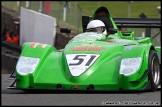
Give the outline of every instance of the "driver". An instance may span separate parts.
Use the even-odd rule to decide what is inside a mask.
[[[105,34],[107,34],[106,27],[105,29],[105,24],[100,20],[93,20],[89,22],[86,29],[86,32],[95,32]]]

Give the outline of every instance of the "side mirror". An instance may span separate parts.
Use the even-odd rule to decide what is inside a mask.
[[[111,28],[109,28],[109,30],[110,34],[114,34],[117,33],[117,29]]]
[[[60,28],[60,32],[63,33],[71,33],[71,29],[69,28]]]

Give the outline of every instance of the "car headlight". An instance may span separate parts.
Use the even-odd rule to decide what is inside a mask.
[[[122,59],[120,67],[120,74],[122,74],[126,76],[128,76],[135,73],[136,72],[137,72],[140,67],[141,63],[141,58],[139,57],[135,58],[126,58]]]
[[[38,58],[34,58],[30,57],[20,56],[20,57],[16,66],[16,68],[17,72],[21,74],[21,75],[25,75],[29,73],[33,73],[35,70],[38,64],[40,59]]]

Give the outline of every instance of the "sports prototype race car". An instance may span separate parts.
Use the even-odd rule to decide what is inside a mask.
[[[116,90],[118,91],[123,90],[134,90],[138,91],[143,90],[148,90],[155,91],[161,87],[160,67],[161,61],[160,57],[161,55],[161,50],[160,46],[154,46],[151,37],[138,37],[142,35],[135,36],[135,31],[123,31],[118,28],[125,27],[147,27],[160,28],[161,24],[160,19],[136,19],[116,18],[112,18],[107,8],[105,7],[99,7],[94,13],[93,17],[87,17],[89,16],[82,17],[83,32],[73,37],[67,44],[64,49],[58,50],[54,47],[50,45],[41,43],[33,42],[27,42],[23,44],[21,54],[19,58],[16,66],[10,77],[15,79],[13,83],[9,88],[12,89],[29,90],[27,89],[60,90],[111,90],[109,91]],[[93,30],[87,30],[87,24],[92,20],[97,20],[101,20],[105,24],[105,28],[108,33],[106,34],[100,33]],[[70,29],[61,28],[61,33],[70,33]]]

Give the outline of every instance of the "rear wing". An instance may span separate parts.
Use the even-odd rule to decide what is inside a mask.
[[[152,19],[146,18],[114,18],[114,20],[117,26],[120,27],[136,28],[160,28],[161,26],[161,20],[160,19],[156,19],[150,18]]]
[[[113,18],[116,24],[120,29],[122,27],[127,28],[161,28],[161,21],[160,19],[146,18]],[[83,32],[87,31],[86,30],[87,25],[92,19],[92,17],[90,16],[82,16],[82,22]]]

